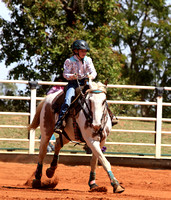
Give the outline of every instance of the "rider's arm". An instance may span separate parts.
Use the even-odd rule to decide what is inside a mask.
[[[74,75],[75,72],[72,61],[70,59],[66,59],[65,63],[64,61],[64,66],[63,77],[68,80],[75,80],[76,78],[75,73]]]
[[[94,65],[91,58],[89,57],[87,57],[86,64],[86,73],[89,73],[88,77],[89,75],[89,78],[94,79],[96,78],[97,74],[96,70],[95,69]]]

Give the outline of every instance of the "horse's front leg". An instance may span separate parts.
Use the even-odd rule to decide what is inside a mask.
[[[89,182],[88,183],[90,187],[90,190],[98,187],[98,185],[96,183],[96,179],[95,181],[96,177],[96,171],[95,173],[97,165],[98,161],[98,160],[94,154],[93,153],[92,158],[90,162],[91,169],[90,174]],[[100,145],[100,148],[102,148],[105,143],[105,140],[103,140]]]
[[[55,146],[55,150],[52,162],[51,163],[50,167],[46,170],[46,174],[48,178],[52,178],[54,174],[58,164],[59,156],[60,149],[66,144],[70,141],[68,140],[62,135],[59,135],[61,136],[57,138],[56,141]]]
[[[88,184],[90,188],[90,190],[97,187],[99,186],[97,185],[95,180],[96,178],[96,171],[95,173],[96,169],[98,160],[94,154],[93,153],[92,158],[90,162],[91,168],[89,180]]]
[[[100,146],[100,142],[98,141],[94,141],[93,139],[89,139],[89,141],[87,141],[88,146],[90,147],[93,153],[97,158],[100,162],[107,173],[110,179],[111,184],[113,188],[113,192],[116,193],[120,193],[124,191],[124,189],[119,183],[113,174],[111,170],[111,166],[110,164],[105,157],[102,152]]]

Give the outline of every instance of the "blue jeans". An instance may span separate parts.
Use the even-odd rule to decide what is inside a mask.
[[[65,104],[69,107],[71,104],[71,103],[75,96],[75,90],[78,86],[77,80],[72,80],[68,82],[68,85],[65,98],[64,103]],[[84,83],[85,79],[81,79],[80,81],[79,79],[79,83],[81,86],[85,84]]]

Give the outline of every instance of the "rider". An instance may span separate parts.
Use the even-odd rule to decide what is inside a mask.
[[[64,78],[68,80],[68,83],[67,90],[64,102],[61,107],[61,109],[57,123],[55,125],[54,131],[57,132],[61,131],[62,126],[62,122],[63,118],[71,103],[75,95],[75,90],[78,86],[77,79],[78,78],[79,83],[82,87],[83,84],[84,86],[85,78],[93,79],[96,77],[97,73],[94,66],[91,58],[85,55],[87,54],[87,53],[90,49],[86,41],[82,40],[76,40],[72,45],[73,56],[72,57],[67,59],[64,63],[64,69],[63,74]]]

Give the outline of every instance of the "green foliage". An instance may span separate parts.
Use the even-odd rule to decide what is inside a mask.
[[[112,16],[116,14],[117,6],[114,1],[107,2],[105,1],[98,1],[97,4],[92,1],[61,1],[57,0],[49,1],[36,1],[32,0],[28,1],[12,1],[7,3],[12,12],[12,22],[8,22],[2,19],[2,28],[1,38],[2,46],[0,56],[1,59],[5,59],[5,63],[7,66],[16,61],[16,67],[10,71],[10,78],[30,80],[40,80],[49,81],[54,74],[61,74],[63,70],[63,64],[66,58],[72,54],[70,47],[74,40],[79,39],[83,39],[88,42],[91,50],[90,55],[93,59],[93,61],[99,75],[97,79],[102,81],[107,78],[111,84],[122,82],[121,65],[123,64],[124,60],[122,56],[112,50],[111,45],[112,44],[111,31]],[[47,87],[43,86],[38,89],[38,95],[45,94]]]
[[[0,95],[5,95],[8,91],[12,91],[14,95],[15,93],[16,95],[17,90],[17,86],[15,84],[11,83],[0,83]]]
[[[128,49],[128,56],[127,63],[124,67],[123,72],[123,77],[129,77],[128,84],[137,85],[150,85],[166,87],[171,87],[171,74],[167,74],[170,70],[170,65],[171,49],[169,44],[171,43],[171,23],[169,6],[167,6],[165,0],[152,0],[148,1],[134,0],[119,0],[118,2],[120,6],[119,12],[116,16],[115,22],[119,26],[113,26],[113,47],[119,47],[120,53],[124,53],[124,47]],[[154,101],[156,96],[154,92],[145,91],[141,91],[140,96],[141,96],[140,100]],[[170,101],[171,97],[167,91],[164,97],[164,101]],[[143,115],[147,116],[152,109],[150,106]],[[171,108],[168,108],[167,117],[171,116],[170,114]],[[120,29],[119,24],[122,28]],[[155,114],[153,111],[153,115]]]
[[[115,40],[113,44],[115,46],[119,45],[121,50],[121,46],[123,43],[125,47],[129,47],[130,51],[130,62],[128,66],[126,66],[125,73],[129,72],[130,80],[130,84],[149,85],[156,85],[161,84],[161,72],[166,69],[167,70],[169,66],[170,49],[168,44],[170,43],[170,38],[171,30],[169,14],[169,7],[165,5],[165,1],[142,1],[138,0],[130,1],[125,1],[121,0],[123,1],[119,1],[120,5],[120,13],[116,16],[116,20],[120,20],[122,16],[125,20],[125,25],[129,31],[128,31],[126,35],[118,29],[113,28],[113,32],[115,33],[116,42],[115,44]],[[146,78],[146,74],[148,78],[144,81],[142,81],[142,77]]]
[[[108,52],[112,53],[112,50],[104,50],[110,47],[111,41],[108,37],[110,30],[109,24],[112,18],[110,14],[117,5],[104,1],[100,1],[96,4],[92,1],[84,2],[86,5],[80,5],[81,1],[61,1],[57,0],[49,1],[36,1],[32,0],[30,1],[11,1],[8,5],[12,12],[12,22],[7,22],[2,19],[2,25],[3,29],[1,38],[3,55],[1,54],[2,59],[6,57],[6,65],[10,65],[12,63],[17,62],[16,66],[10,73],[10,77],[19,78],[30,80],[30,79],[39,80],[51,80],[51,76],[54,74],[61,74],[64,61],[71,53],[70,46],[75,39],[84,39],[90,43],[90,47],[97,50],[97,52],[104,48],[103,54],[106,53],[106,58]],[[101,57],[97,57],[102,66],[106,60],[103,61]],[[94,17],[97,13],[99,17]],[[95,63],[99,61],[95,60]],[[117,57],[111,58],[116,59]]]

